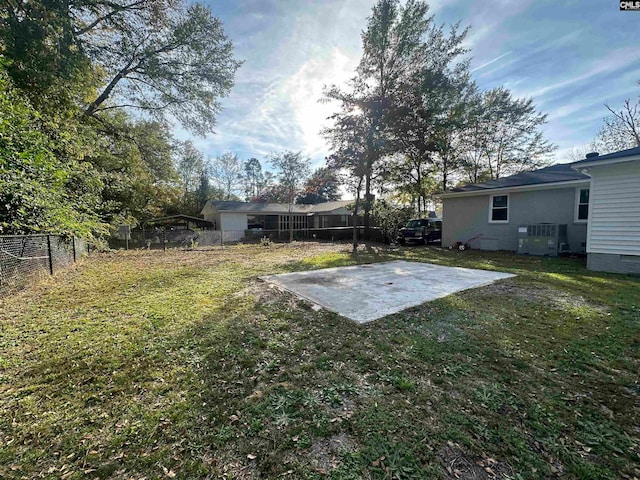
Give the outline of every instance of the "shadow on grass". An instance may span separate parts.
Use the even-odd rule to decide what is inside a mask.
[[[615,478],[636,475],[638,464],[638,391],[639,287],[635,278],[587,272],[579,261],[539,259],[419,248],[396,251],[350,254],[327,252],[308,259],[265,262],[271,253],[260,251],[250,265],[231,259],[171,277],[161,263],[149,270],[123,269],[117,293],[104,286],[74,304],[72,290],[45,296],[27,313],[35,319],[27,339],[19,335],[20,321],[4,332],[3,347],[23,349],[29,364],[3,360],[1,373],[9,386],[2,389],[0,472],[3,476],[97,477],[270,478],[289,473],[293,478],[430,478],[447,475],[445,467],[458,457],[482,468],[472,473],[489,478],[485,465],[498,473],[533,478]],[[584,297],[587,302],[566,306],[544,297],[519,297],[491,287],[467,291],[361,326],[329,312],[315,312],[308,304],[254,282],[262,274],[401,259],[479,268],[489,268],[519,274],[510,284],[523,289],[534,286]],[[42,335],[35,321],[51,321]],[[42,349],[38,357],[29,357],[28,349]],[[94,266],[95,279],[104,275],[99,266]]]

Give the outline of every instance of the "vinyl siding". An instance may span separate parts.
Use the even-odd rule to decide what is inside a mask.
[[[470,242],[471,248],[518,251],[518,226],[531,224],[548,223],[566,224],[570,251],[584,253],[587,231],[587,222],[575,222],[576,202],[576,188],[586,188],[590,185],[586,182],[569,187],[535,190],[509,192],[508,222],[498,223],[489,222],[490,192],[478,195],[443,198],[443,232],[442,245],[448,247],[458,241],[465,242],[472,237],[483,235],[480,239]]]
[[[640,162],[635,161],[621,164],[591,167],[588,172],[592,175],[590,197],[590,210],[587,241],[587,253],[594,253],[628,255],[640,255]]]

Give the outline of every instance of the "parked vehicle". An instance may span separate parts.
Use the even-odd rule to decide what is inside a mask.
[[[423,219],[415,219],[409,220],[405,226],[399,230],[397,240],[401,245],[412,243],[421,243],[425,244],[431,242],[437,242],[441,241],[442,235],[442,220],[438,218],[427,218]]]

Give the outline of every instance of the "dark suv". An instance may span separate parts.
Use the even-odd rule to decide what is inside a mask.
[[[425,219],[415,219],[409,220],[405,226],[399,230],[397,241],[403,245],[409,243],[423,243],[425,244],[429,242],[441,241],[442,235],[442,220],[438,218],[427,218]]]

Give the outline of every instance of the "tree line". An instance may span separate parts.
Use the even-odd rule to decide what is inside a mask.
[[[332,117],[334,124],[323,132],[333,150],[327,164],[348,173],[357,204],[364,212],[366,226],[374,206],[373,193],[395,199],[399,203],[412,205],[418,214],[427,210],[435,193],[445,190],[458,182],[477,182],[494,179],[520,171],[546,165],[555,146],[543,137],[541,127],[546,121],[546,115],[538,112],[531,99],[519,99],[503,86],[483,92],[472,79],[465,41],[468,31],[457,24],[448,29],[436,23],[425,1],[409,0],[403,4],[396,0],[378,0],[362,33],[363,53],[354,75],[346,88],[330,86],[325,89],[325,100],[337,103],[338,109]]]
[[[147,219],[174,213],[198,214],[207,199],[313,203],[339,199],[341,187],[355,197],[355,206],[368,227],[375,212],[393,212],[396,204],[419,215],[431,208],[434,194],[461,183],[481,182],[547,165],[555,148],[541,133],[547,118],[530,99],[517,98],[504,86],[483,91],[472,78],[465,41],[468,31],[458,23],[447,29],[438,23],[423,0],[377,0],[361,34],[363,53],[352,78],[345,87],[327,86],[322,100],[337,106],[330,127],[323,130],[329,152],[325,166],[310,173],[310,161],[300,152],[284,151],[263,159],[240,159],[232,151],[208,159],[189,142],[178,142],[171,133],[175,124],[198,136],[213,131],[224,98],[233,86],[236,71],[241,65],[220,21],[207,6],[185,0],[6,0],[0,4],[0,234],[46,232],[83,236],[104,235],[121,223],[135,225]],[[640,103],[627,100],[621,108],[607,106],[609,114],[592,148],[605,152],[640,145]]]
[[[545,166],[551,163],[551,155],[557,147],[544,137],[542,129],[548,116],[539,111],[531,98],[517,98],[505,86],[482,90],[473,79],[470,71],[468,49],[464,46],[468,31],[456,23],[448,29],[436,22],[426,2],[419,0],[377,0],[361,34],[363,53],[352,78],[346,87],[330,86],[325,88],[324,102],[334,102],[338,106],[332,117],[333,124],[323,132],[332,151],[326,162],[330,168],[346,172],[350,188],[356,199],[356,210],[363,209],[366,227],[375,208],[374,193],[399,205],[410,205],[415,213],[420,214],[433,206],[433,196],[460,183],[478,183]],[[604,153],[640,145],[640,103],[627,100],[619,110],[606,105],[609,113],[600,132],[590,148]]]
[[[172,126],[177,124],[197,136],[212,132],[220,109],[220,99],[228,95],[241,62],[234,58],[233,45],[225,33],[221,22],[207,6],[183,0],[67,0],[63,2],[6,0],[0,6],[0,234],[12,234],[46,232],[89,237],[106,235],[120,224],[136,225],[150,218],[177,213],[198,215],[207,199],[285,202],[318,202],[338,199],[339,181],[332,171],[322,167],[310,175],[309,160],[299,152],[283,152],[266,159],[274,171],[268,171],[256,157],[242,162],[234,153],[225,153],[209,160],[189,142],[179,142],[172,136]]]
[[[188,141],[182,145],[181,153],[177,161],[177,170],[182,186],[181,201],[174,206],[176,213],[199,214],[207,200],[226,200],[265,203],[286,203],[313,204],[339,200],[340,177],[326,166],[310,171],[310,159],[299,152],[286,151],[278,154],[272,154],[262,162],[255,157],[242,161],[235,153],[227,152],[209,160]],[[271,167],[271,171],[263,167],[263,162]]]
[[[241,62],[234,58],[232,42],[227,38],[220,20],[204,5],[183,0],[68,0],[57,2],[42,0],[7,0],[0,4],[0,192],[0,233],[20,233],[47,232],[85,236],[105,234],[120,223],[134,224],[167,211],[180,203],[181,193],[175,159],[181,145],[172,137],[170,126],[177,124],[195,134],[204,134],[214,127],[220,108],[220,99],[228,95]]]

